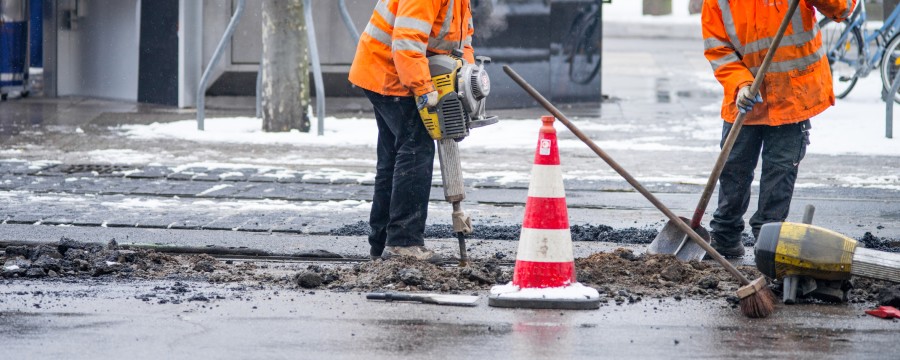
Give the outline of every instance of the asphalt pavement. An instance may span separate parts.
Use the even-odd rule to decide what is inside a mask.
[[[407,303],[388,303],[364,300],[364,294],[320,291],[246,290],[234,285],[177,284],[173,281],[118,283],[86,283],[21,281],[7,282],[0,290],[0,307],[0,353],[32,358],[77,358],[122,357],[137,359],[255,358],[366,359],[526,358],[531,359],[609,358],[745,358],[887,359],[895,357],[898,322],[861,316],[863,307],[857,305],[780,307],[773,317],[760,320],[747,319],[725,303],[696,300],[651,300],[628,305],[605,304],[597,311],[575,311],[488,308],[484,292],[476,308]],[[180,289],[183,298],[208,299],[160,304],[158,300],[172,298],[172,288]]]

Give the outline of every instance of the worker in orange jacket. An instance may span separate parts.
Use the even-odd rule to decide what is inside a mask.
[[[750,94],[750,86],[789,7],[789,0],[704,0],[701,17],[705,54],[724,90],[721,113],[724,120],[722,138],[723,143],[739,111],[748,115],[726,162],[719,181],[718,207],[710,224],[713,247],[726,257],[741,257],[745,251],[740,237],[744,229],[743,216],[749,205],[751,185],[760,154],[762,158],[758,209],[749,221],[754,238],[764,223],[784,221],[787,217],[799,166],[809,143],[810,118],[822,112],[835,103],[830,69],[815,16],[815,9],[837,22],[848,18],[857,0],[803,0],[792,18],[758,93]]]
[[[471,42],[474,29],[471,19],[469,0],[379,0],[359,42],[349,74],[349,81],[363,90],[373,106],[378,128],[376,176],[373,200],[370,216],[370,254],[373,259],[407,256],[434,262],[442,261],[441,256],[424,247],[424,231],[431,185],[434,156],[434,142],[426,130],[418,112],[417,101],[424,106],[433,107],[438,103],[438,94],[432,81],[426,57],[435,54],[449,54],[455,49],[461,49],[465,60],[472,63],[474,58]]]

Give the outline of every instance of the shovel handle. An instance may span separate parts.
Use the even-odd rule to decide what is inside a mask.
[[[513,70],[504,64],[503,69],[510,77],[542,106],[561,122],[577,137],[581,140],[631,185],[658,209],[666,215],[678,228],[689,236],[728,271],[740,281],[742,286],[747,286],[751,282],[714,249],[708,244],[692,229],[662,203],[604,151],[582,132],[561,112]]]
[[[747,115],[746,113],[739,113],[732,126],[724,142],[720,153],[714,166],[694,213],[690,224],[691,228],[697,228],[700,224],[701,220],[710,200],[713,191],[723,170],[724,165],[727,160],[740,132]],[[776,51],[779,46],[788,25],[799,4],[799,0],[792,0],[789,5],[788,11],[783,19],[760,67],[756,74],[750,88],[750,94],[756,94],[764,81],[766,75]]]

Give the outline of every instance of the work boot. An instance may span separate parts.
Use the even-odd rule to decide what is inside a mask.
[[[716,241],[714,237],[710,245],[721,255],[725,258],[733,259],[743,257],[745,253],[745,249],[743,245],[740,241],[735,243],[732,245],[726,245]]]
[[[422,261],[426,261],[435,264],[441,263],[445,260],[444,257],[423,246],[386,246],[381,257],[382,259],[386,260],[397,257],[410,257]]]
[[[743,257],[745,253],[745,249],[743,245],[739,239],[730,244],[723,241],[719,240],[715,233],[710,233],[711,239],[710,245],[721,255],[725,258],[739,258]]]
[[[380,248],[370,247],[370,256],[371,260],[378,260],[382,258],[383,250],[384,249]]]

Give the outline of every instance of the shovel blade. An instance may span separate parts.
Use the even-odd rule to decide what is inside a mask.
[[[706,252],[705,250],[688,237],[686,233],[679,228],[672,220],[668,221],[648,247],[647,253],[652,254],[668,254],[675,255],[680,261],[702,260]],[[708,243],[710,242],[710,236],[707,230],[699,225],[694,231]],[[689,224],[690,220],[681,216],[680,218],[685,224]]]

